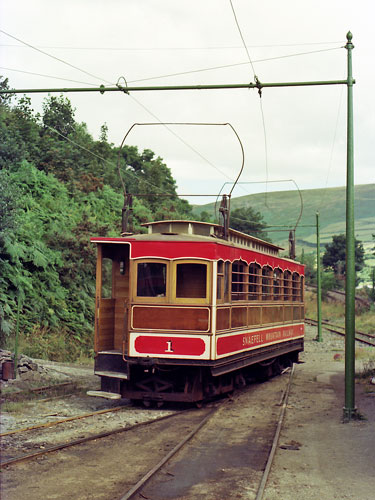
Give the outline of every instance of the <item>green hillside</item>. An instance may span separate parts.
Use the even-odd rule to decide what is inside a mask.
[[[303,211],[296,233],[298,254],[303,247],[307,251],[313,251],[316,244],[316,210],[320,211],[321,239],[322,244],[329,242],[334,234],[345,233],[345,187],[336,188],[302,190]],[[291,228],[295,226],[300,213],[301,202],[298,191],[282,191],[249,195],[231,199],[231,209],[250,206],[257,211],[261,212],[268,226],[286,225]],[[355,186],[355,236],[363,243],[368,259],[370,256],[370,249],[375,245],[371,234],[375,234],[375,183]],[[269,228],[268,233],[273,242],[285,248],[288,248],[288,231],[278,231],[274,228]],[[198,215],[204,211],[213,214],[215,204],[194,206],[194,214]],[[375,265],[375,260],[366,262],[367,265]]]

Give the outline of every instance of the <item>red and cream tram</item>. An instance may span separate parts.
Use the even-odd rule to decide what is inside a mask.
[[[91,238],[98,248],[95,320],[95,373],[101,377],[101,390],[96,394],[108,397],[126,397],[133,400],[154,401],[200,401],[243,384],[255,373],[255,366],[267,375],[275,374],[298,359],[298,352],[303,350],[304,328],[304,266],[294,261],[278,256],[280,248],[272,244],[230,229],[226,239],[221,239],[222,227],[214,224],[188,221],[163,221],[146,224],[149,234],[129,235],[118,238]]]

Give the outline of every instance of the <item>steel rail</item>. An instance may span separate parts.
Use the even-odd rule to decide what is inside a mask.
[[[168,415],[144,422],[139,423],[132,426],[120,428],[115,430],[102,433],[90,436],[59,445],[53,446],[43,450],[36,452],[24,455],[0,462],[0,467],[10,466],[20,462],[28,460],[56,451],[71,447],[91,441],[102,438],[128,431],[133,430],[136,428],[152,424],[152,423],[157,422],[168,419],[185,412],[181,411],[173,414]]]
[[[375,335],[363,332],[357,331],[356,329],[355,334],[355,340],[371,346],[375,347]],[[346,327],[337,325],[331,324],[323,320],[322,325],[326,330],[341,336],[345,337],[345,330],[344,332],[335,329],[340,327],[343,331]],[[305,318],[305,322],[313,326],[317,326],[317,320],[310,318]],[[357,336],[362,335],[374,340],[372,343],[368,341]]]
[[[172,458],[183,446],[195,436],[198,432],[210,419],[218,409],[220,406],[219,404],[210,411],[205,416],[197,426],[183,439],[161,460],[151,469],[129,490],[125,494],[118,499],[121,500],[128,500],[134,496],[151,478],[154,475]]]
[[[101,410],[73,417],[70,417],[56,421],[37,425],[19,429],[16,429],[2,433],[0,433],[0,438],[7,436],[12,435],[19,433],[26,432],[33,430],[37,430],[42,428],[46,428],[73,421],[88,418],[92,416],[99,415],[111,412],[116,412],[125,408],[125,406],[119,406],[109,409]]]
[[[21,396],[41,393],[45,392],[52,391],[67,387],[67,386],[71,386],[75,387],[77,383],[73,382],[63,382],[65,383],[54,384],[56,385],[38,387],[25,390],[21,391],[3,394],[2,397],[4,400],[8,400],[17,398]]]
[[[255,500],[262,500],[264,492],[269,475],[272,465],[278,443],[281,430],[283,424],[290,391],[292,379],[294,374],[295,364],[293,364],[288,383],[286,388],[281,399],[282,408],[281,409],[273,441],[266,465],[262,477]]]

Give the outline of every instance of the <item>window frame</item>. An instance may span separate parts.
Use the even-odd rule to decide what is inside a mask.
[[[179,259],[171,262],[171,288],[170,286],[171,293],[170,297],[172,303],[179,304],[210,304],[211,300],[212,280],[212,262],[202,259]],[[206,296],[204,297],[189,298],[189,297],[176,297],[177,287],[177,264],[200,264],[206,266]]]
[[[170,277],[171,273],[170,266],[171,263],[169,259],[157,258],[139,258],[131,262],[131,269],[133,273],[134,279],[130,281],[134,282],[133,283],[132,292],[131,294],[133,302],[140,303],[165,303],[170,302],[170,292],[171,288],[170,283]],[[158,263],[166,265],[166,295],[161,297],[157,296],[156,297],[150,296],[137,296],[138,282],[138,265],[143,263]]]

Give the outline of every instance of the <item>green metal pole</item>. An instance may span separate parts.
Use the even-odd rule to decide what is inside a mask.
[[[355,369],[355,248],[354,225],[354,151],[353,128],[353,89],[352,66],[352,50],[354,46],[352,43],[352,34],[348,31],[346,44],[348,69],[347,80],[347,174],[346,199],[346,292],[345,315],[345,393],[344,420],[345,422],[357,417],[357,411],[355,407],[355,387],[354,383]]]
[[[149,86],[124,86],[106,87],[102,85],[98,87],[74,88],[61,87],[61,88],[15,89],[8,89],[0,90],[0,94],[33,93],[49,93],[56,92],[60,93],[73,92],[99,92],[103,94],[106,92],[122,92],[126,93],[138,91],[158,91],[201,90],[245,89],[253,88],[256,89],[284,87],[338,85],[347,84],[346,80],[334,80],[330,81],[295,82],[248,83],[244,84],[214,84],[192,85]]]
[[[320,246],[320,234],[319,211],[316,214],[316,226],[317,248],[317,312],[318,330],[317,341],[322,342],[322,325],[321,302],[321,269]]]

